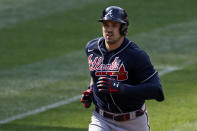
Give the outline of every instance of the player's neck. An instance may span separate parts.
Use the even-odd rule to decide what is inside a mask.
[[[109,43],[105,42],[106,49],[109,51],[115,50],[116,49],[120,47],[124,40],[124,37],[122,37],[119,39],[120,40],[114,43]]]

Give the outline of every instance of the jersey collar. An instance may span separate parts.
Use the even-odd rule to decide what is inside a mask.
[[[126,38],[124,38],[124,40],[122,44],[120,45],[121,46],[116,49],[111,51],[109,51],[107,50],[105,45],[105,41],[103,37],[98,41],[98,46],[100,51],[101,51],[102,54],[113,53],[121,52],[121,50],[125,49],[131,42]]]

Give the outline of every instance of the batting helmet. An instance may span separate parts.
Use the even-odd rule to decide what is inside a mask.
[[[104,22],[102,21],[108,20],[117,22],[121,23],[120,32],[121,35],[126,36],[128,29],[129,24],[128,17],[128,16],[125,10],[124,9],[117,6],[110,6],[106,8],[103,11],[101,18],[100,17],[99,22]]]

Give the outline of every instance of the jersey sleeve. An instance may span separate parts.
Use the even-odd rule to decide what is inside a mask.
[[[136,79],[138,82],[139,83],[135,85],[123,84],[121,89],[122,91],[122,93],[129,95],[137,97],[135,98],[140,98],[146,100],[152,99],[156,99],[158,101],[163,101],[164,99],[164,95],[158,74],[154,69],[153,65],[152,65],[148,56],[145,52],[140,50],[139,54],[136,53],[135,68],[135,75]]]
[[[86,44],[85,48],[85,52],[88,57],[88,49],[90,45],[90,41]]]
[[[149,79],[144,83],[136,85],[122,84],[120,84],[121,88],[120,88],[122,93],[125,95],[130,95],[134,97],[139,98],[146,100],[155,99],[158,101],[163,101],[164,99],[164,95],[160,81],[159,76],[158,78],[158,74],[157,72],[154,76]]]

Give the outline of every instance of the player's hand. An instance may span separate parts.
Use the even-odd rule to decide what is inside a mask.
[[[83,92],[81,97],[81,101],[84,105],[85,108],[89,108],[91,106],[93,94],[92,89],[87,89],[87,90]]]
[[[114,79],[109,76],[105,77],[100,77],[98,80],[97,84],[97,88],[99,92],[108,93],[119,93],[120,91],[120,83]]]

